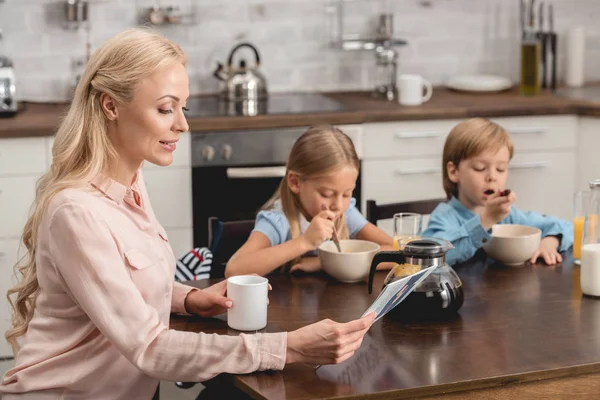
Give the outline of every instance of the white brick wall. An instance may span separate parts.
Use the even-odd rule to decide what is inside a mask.
[[[372,89],[374,56],[368,52],[343,52],[329,47],[329,21],[325,9],[333,0],[90,0],[91,38],[93,48],[97,48],[105,39],[137,23],[140,13],[151,4],[176,5],[193,15],[193,23],[159,28],[168,36],[181,45],[190,57],[189,70],[192,94],[213,92],[218,88],[212,72],[217,61],[225,61],[230,49],[239,41],[248,40],[257,46],[263,59],[262,66],[271,91],[348,90]],[[400,50],[399,72],[419,72],[436,84],[444,83],[449,76],[457,73],[486,72],[506,75],[518,81],[519,57],[517,16],[518,0],[361,0],[346,2],[345,27],[355,32],[368,33],[373,27],[376,14],[387,8],[394,12],[396,36],[408,40],[409,45]],[[35,101],[60,101],[68,99],[74,58],[83,56],[85,49],[85,32],[63,30],[63,0],[0,0],[0,27],[4,34],[4,40],[0,41],[0,53],[14,59],[18,82],[19,99]],[[586,81],[600,81],[600,0],[554,0],[560,55],[564,52],[564,34],[570,25],[584,25],[587,30]]]

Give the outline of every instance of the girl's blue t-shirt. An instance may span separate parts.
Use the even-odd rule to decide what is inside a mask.
[[[280,200],[277,200],[271,209],[259,212],[256,218],[255,226],[252,232],[261,232],[270,240],[272,247],[281,244],[291,239],[291,235],[289,222],[283,212],[281,205]],[[356,199],[352,198],[345,214],[345,218],[349,233],[350,238],[354,238],[364,227],[368,222],[356,207]],[[299,217],[301,234],[305,232],[309,225],[309,223],[304,216],[300,214]]]

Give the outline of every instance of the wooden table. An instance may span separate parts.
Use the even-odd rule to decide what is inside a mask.
[[[571,397],[598,398],[600,391],[600,299],[582,296],[579,281],[579,269],[568,256],[563,266],[550,267],[539,265],[511,268],[485,261],[472,262],[456,268],[464,284],[465,302],[457,317],[448,321],[409,323],[384,318],[373,325],[356,355],[342,365],[316,370],[307,365],[292,365],[281,371],[224,377],[219,384],[234,385],[252,398],[293,400],[337,398],[374,399],[428,398],[432,399],[529,398],[535,393],[541,398]],[[366,284],[343,284],[332,281],[325,276],[279,276],[270,277],[272,288],[266,332],[289,331],[324,318],[346,321],[359,317],[377,295],[367,295]],[[172,328],[182,330],[238,334],[226,326],[225,319],[204,319],[173,316]],[[385,274],[378,272],[375,287],[380,287]]]

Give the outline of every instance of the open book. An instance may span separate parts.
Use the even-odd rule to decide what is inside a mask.
[[[377,314],[374,322],[378,320],[390,311],[400,303],[437,267],[429,267],[404,278],[395,281],[386,285],[378,296],[368,309],[364,312],[363,316],[373,312]]]

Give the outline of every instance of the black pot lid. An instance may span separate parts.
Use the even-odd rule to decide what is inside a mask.
[[[442,257],[446,252],[454,247],[449,241],[443,239],[431,237],[417,237],[403,244],[402,252],[403,252],[405,256],[412,257]]]

